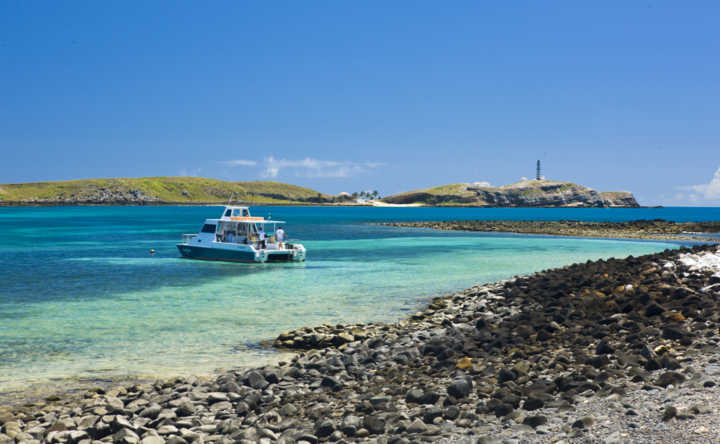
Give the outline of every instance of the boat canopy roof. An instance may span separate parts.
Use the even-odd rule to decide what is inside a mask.
[[[286,223],[285,221],[275,220],[267,220],[260,217],[237,217],[239,218],[225,219],[206,219],[205,224],[216,224],[220,222],[227,223],[250,224],[281,224]]]

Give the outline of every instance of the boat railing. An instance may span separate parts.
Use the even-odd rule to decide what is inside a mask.
[[[193,239],[191,238],[197,237],[197,234],[182,234],[182,243],[188,243]]]

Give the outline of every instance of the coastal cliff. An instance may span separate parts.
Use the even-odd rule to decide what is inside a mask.
[[[599,192],[593,189],[569,182],[542,180],[525,180],[513,184],[500,187],[495,187],[460,183],[407,192],[393,195],[382,199],[385,203],[398,204],[410,204],[419,203],[438,206],[518,207],[640,207],[631,192]]]
[[[0,185],[0,204],[9,205],[140,205],[181,204],[206,204],[225,203],[234,192],[236,200],[256,204],[291,204],[328,203],[333,201],[333,197],[308,188],[276,182],[257,181],[249,182],[231,182],[213,179],[194,177],[150,177],[145,178],[90,179],[52,182],[42,182]]]

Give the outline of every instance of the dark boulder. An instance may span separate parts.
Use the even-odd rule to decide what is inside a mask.
[[[472,380],[469,378],[458,378],[453,381],[447,388],[447,393],[451,396],[458,398],[463,398],[469,395],[472,389]]]
[[[536,415],[538,416],[530,416],[526,417],[523,421],[523,424],[535,428],[539,426],[547,423],[547,418],[544,416]]]
[[[666,387],[670,385],[677,385],[685,381],[685,377],[681,374],[677,372],[673,371],[669,371],[660,375],[655,382],[655,384],[662,387]]]
[[[509,381],[513,381],[517,379],[517,375],[514,370],[504,368],[499,371],[497,379],[498,379],[498,383],[503,383]]]

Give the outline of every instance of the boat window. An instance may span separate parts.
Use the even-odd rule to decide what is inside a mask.
[[[204,224],[203,228],[202,228],[201,232],[206,233],[215,233],[216,229],[216,225],[214,224]]]
[[[250,216],[248,209],[243,209],[243,216],[247,217]]]
[[[236,217],[240,216],[240,210],[238,209],[234,209],[233,212],[233,216]]]
[[[225,212],[224,217],[230,217],[231,213],[231,210],[229,209]]]

